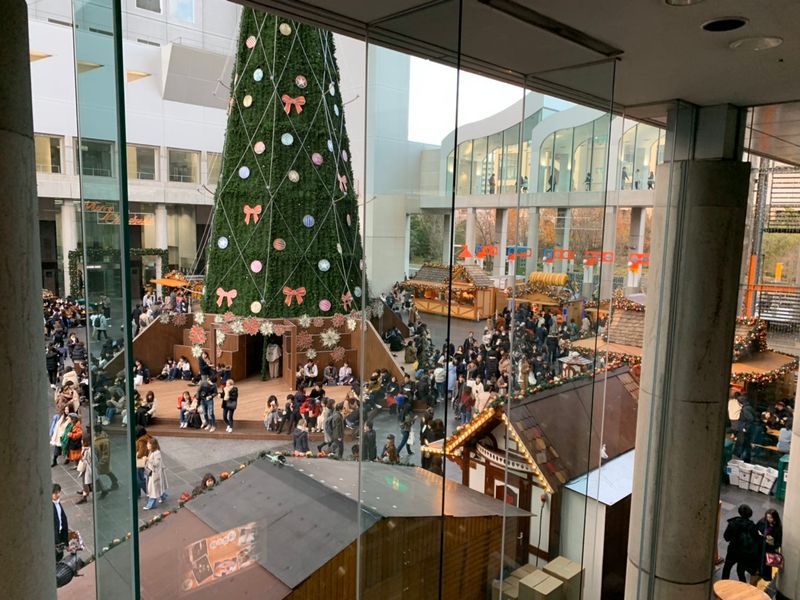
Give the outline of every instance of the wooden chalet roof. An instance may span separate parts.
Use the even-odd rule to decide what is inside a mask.
[[[478,266],[453,265],[452,268],[447,265],[432,263],[424,263],[413,277],[404,282],[411,285],[419,285],[427,287],[446,286],[452,276],[453,286],[463,288],[493,288],[494,284],[490,277]]]
[[[584,378],[536,393],[521,401],[512,401],[507,419],[551,488],[556,491],[567,482],[598,467],[602,445],[606,444],[606,453],[609,460],[632,449],[635,445],[638,393],[638,384],[626,366],[607,373],[607,377]],[[450,455],[471,439],[480,440],[502,421],[502,411],[488,408],[473,418],[474,430],[470,436],[453,435],[445,445]]]
[[[616,310],[611,313],[611,320],[608,330],[608,341],[612,343],[641,348],[643,346],[645,313],[644,311],[629,310]]]

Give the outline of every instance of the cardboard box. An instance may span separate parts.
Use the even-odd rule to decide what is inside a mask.
[[[499,579],[492,582],[492,600],[519,600],[519,586],[520,580],[510,575],[508,578],[504,579],[501,587]]]
[[[580,565],[566,558],[560,556],[555,559],[543,567],[544,571],[563,582],[565,600],[581,600],[582,570]]]
[[[539,584],[547,580],[555,578],[538,569],[522,578],[519,583],[519,600],[534,600],[537,598],[535,590]]]
[[[566,599],[563,582],[553,577],[548,576],[545,580],[541,581],[533,590],[533,600],[564,600]]]
[[[534,572],[538,569],[535,565],[529,564],[525,564],[513,571],[512,575],[522,580],[526,576]]]

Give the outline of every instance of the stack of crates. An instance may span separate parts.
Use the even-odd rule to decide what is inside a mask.
[[[750,477],[750,481],[749,488],[752,491],[759,491],[767,468],[759,465],[753,465]]]
[[[729,480],[729,484],[732,486],[739,486],[739,477],[740,471],[739,467],[742,463],[742,461],[738,459],[733,459],[728,461],[726,470]]]
[[[762,493],[769,495],[776,480],[778,476],[778,470],[771,468],[766,468],[759,490]]]
[[[739,470],[738,477],[738,487],[741,489],[748,490],[750,486],[750,480],[753,467],[751,464],[742,462],[738,466]]]

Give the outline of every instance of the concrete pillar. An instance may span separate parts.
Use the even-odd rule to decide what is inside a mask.
[[[168,218],[166,204],[155,204],[155,243],[157,248],[166,250],[168,247]],[[156,280],[163,276],[166,265],[163,264],[163,260],[160,256],[155,259]],[[162,297],[162,285],[156,285],[156,297]]]
[[[615,265],[618,260],[626,260],[627,256],[623,257],[619,257],[615,256],[616,240],[617,208],[613,206],[608,206],[604,209],[602,250],[604,254],[611,253],[614,258],[614,262],[600,262],[600,276],[599,297],[601,300],[610,298],[613,293],[613,287],[614,269]]]
[[[505,277],[506,253],[508,234],[509,214],[508,209],[496,209],[495,228],[495,243],[498,249],[498,254],[494,257],[493,266],[493,277]]]
[[[77,249],[78,233],[78,227],[74,200],[70,199],[64,199],[60,211],[60,222],[62,253],[62,265],[64,276],[64,295],[70,294],[71,286],[72,285],[69,268],[69,252]],[[83,298],[83,293],[78,296]]]
[[[451,225],[452,217],[450,213],[442,215],[443,225],[442,259],[443,264],[447,265],[451,263],[452,241],[452,236]],[[453,256],[453,261],[455,261],[455,256]]]
[[[528,220],[527,245],[532,255],[526,261],[526,276],[537,270],[539,255],[538,257],[540,221],[540,210],[538,207],[528,208]]]
[[[52,395],[47,387],[42,341],[41,286],[41,265],[30,74],[27,5],[23,0],[14,0],[4,4],[3,17],[0,21],[0,138],[0,177],[4,192],[0,198],[3,216],[0,220],[0,287],[4,292],[5,318],[0,319],[0,361],[6,373],[13,374],[12,391],[0,396],[0,460],[4,466],[3,484],[0,488],[0,529],[3,533],[3,542],[0,546],[0,562],[3,566],[2,597],[32,600],[49,600],[55,597],[53,517],[48,441],[46,432]],[[20,423],[32,428],[26,432],[20,431]],[[67,497],[75,490],[65,490]]]
[[[794,465],[790,464],[792,473],[788,479],[785,499],[781,516],[783,527],[783,537],[782,548],[785,564],[784,569],[780,572],[777,582],[778,591],[786,598],[796,599],[800,597],[800,450],[800,426],[794,426],[792,432],[792,445],[795,449]],[[795,404],[796,408],[800,399],[800,385],[796,389]]]
[[[569,249],[569,242],[572,216],[571,209],[567,208],[558,208],[556,219],[556,247],[565,250]],[[565,259],[561,259],[559,263],[559,272],[567,273],[569,269],[569,260]]]
[[[476,227],[477,209],[473,208],[466,208],[466,220],[465,243],[469,249],[470,253],[474,255],[476,251],[475,249],[476,241]]]
[[[652,253],[640,388],[625,598],[629,600],[708,600],[711,594],[716,538],[722,452],[737,301],[739,266],[745,223],[750,165],[741,161],[745,111],[732,108],[740,117],[732,120],[738,135],[716,127],[703,130],[703,109],[681,104],[668,118],[668,136],[682,138],[666,146],[686,150],[672,157],[672,162],[658,166],[653,219]],[[712,160],[699,160],[694,148],[701,131],[735,141],[719,147],[726,151]]]
[[[593,280],[594,274],[594,266],[592,265],[583,264],[583,276],[581,292],[582,296],[587,299],[591,299],[594,291],[594,284]]]
[[[631,212],[630,232],[628,248],[630,252],[638,253],[642,253],[644,248],[646,217],[646,208],[642,207],[632,207]],[[625,294],[628,295],[639,292],[639,288],[642,272],[641,266],[635,271],[628,270],[625,288]],[[626,262],[628,257],[625,257]]]

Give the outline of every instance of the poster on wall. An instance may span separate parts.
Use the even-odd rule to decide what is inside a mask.
[[[188,592],[212,584],[255,564],[258,559],[256,551],[258,534],[257,522],[251,522],[204,538],[186,546],[183,553],[182,569],[183,575],[182,592]]]

